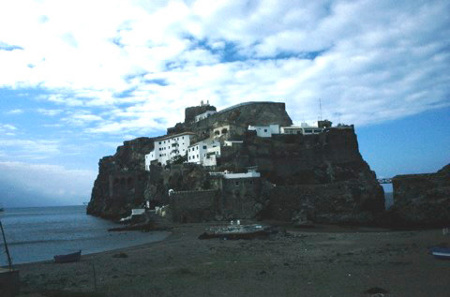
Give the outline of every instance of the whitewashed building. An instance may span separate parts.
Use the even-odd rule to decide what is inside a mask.
[[[248,128],[249,131],[256,131],[258,137],[264,137],[268,138],[272,137],[273,134],[280,134],[280,126],[278,125],[257,126],[255,126],[249,125]]]
[[[154,148],[149,154],[145,155],[145,170],[150,171],[150,165],[153,161],[157,161],[159,163],[164,166],[173,158],[177,156],[182,156],[186,155],[189,145],[190,147],[191,139],[196,133],[189,132],[185,132],[179,134],[167,136],[159,138],[154,141]]]
[[[226,179],[233,179],[252,178],[257,178],[261,177],[261,176],[260,172],[255,171],[258,169],[255,167],[248,167],[246,173],[235,173],[227,171],[221,172],[210,172],[209,174],[212,176],[221,176]]]
[[[219,157],[221,152],[220,147],[220,142],[215,140],[207,139],[196,143],[188,147],[188,154],[187,163],[193,163],[200,164],[204,166],[215,166],[217,163],[217,157]]]
[[[301,134],[305,135],[316,134],[320,133],[324,130],[322,128],[311,126],[306,123],[301,123],[301,125],[299,126],[294,126],[282,127],[280,128],[281,132],[281,134]]]
[[[225,140],[223,146],[231,147],[235,145],[242,145],[243,143],[243,141],[241,140]]]
[[[199,121],[207,118],[213,114],[217,113],[215,112],[217,111],[207,111],[203,113],[196,116],[195,117],[195,122],[198,122]]]

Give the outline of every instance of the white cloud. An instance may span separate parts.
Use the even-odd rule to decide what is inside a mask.
[[[10,111],[6,112],[6,114],[13,115],[21,114],[25,112],[21,109],[14,109],[12,110],[8,110]]]
[[[4,125],[0,125],[0,129],[12,131],[16,130],[18,129],[14,126],[10,124],[2,124]]]
[[[4,204],[10,205],[21,206],[27,205],[27,199],[34,205],[48,205],[50,201],[56,201],[61,205],[71,205],[76,204],[80,205],[85,201],[89,201],[91,188],[97,172],[85,170],[70,170],[60,166],[45,164],[38,164],[15,162],[0,162],[0,186],[7,186],[12,190],[8,194],[12,201],[4,201]],[[33,201],[33,196],[44,197],[45,201]],[[16,195],[23,195],[24,188],[30,195],[30,197],[21,197]],[[16,205],[16,200],[22,200],[21,205]]]
[[[319,114],[318,99],[322,99],[323,115],[333,120],[363,125],[394,119],[449,105],[450,59],[449,49],[450,22],[445,12],[450,10],[449,1],[330,1],[205,1],[154,1],[148,2],[102,1],[44,1],[10,2],[0,3],[0,43],[20,47],[20,50],[0,50],[0,87],[45,87],[52,93],[45,100],[72,110],[82,107],[86,109],[102,108],[105,112],[73,113],[62,119],[80,125],[88,125],[86,133],[147,133],[164,130],[167,126],[183,120],[183,109],[206,99],[220,108],[244,101],[255,100],[284,101],[293,120],[315,120]],[[46,113],[55,116],[58,109]]]
[[[0,135],[11,136],[15,136],[18,129],[14,125],[8,124],[0,124]],[[0,146],[1,148],[1,143]]]
[[[44,115],[53,117],[54,116],[61,114],[64,111],[60,109],[46,109],[40,108],[36,110],[38,111],[37,112]]]
[[[0,139],[0,151],[3,155],[7,155],[11,157],[18,158],[41,159],[49,158],[51,156],[61,153],[61,145],[59,141],[53,140],[44,140],[22,139]]]

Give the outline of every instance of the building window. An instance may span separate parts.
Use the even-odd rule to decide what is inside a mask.
[[[204,144],[203,149],[207,149],[207,146],[205,145]]]

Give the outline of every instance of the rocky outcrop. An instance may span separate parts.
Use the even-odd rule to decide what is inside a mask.
[[[200,110],[191,107],[186,110],[186,117],[184,123],[179,123],[174,127],[168,129],[168,134],[179,133],[189,131],[195,132],[199,137],[201,139],[209,137],[211,130],[214,126],[227,123],[247,129],[248,125],[264,125],[277,124],[281,126],[288,126],[292,125],[292,121],[286,111],[284,103],[272,102],[248,102],[236,105],[220,111],[212,115],[205,119],[195,122],[191,119],[194,117],[206,108],[205,105],[197,108],[204,108]]]
[[[99,162],[99,173],[93,187],[91,198],[87,208],[87,213],[93,215],[112,219],[116,219],[126,215],[130,212],[131,208],[144,203],[145,199],[145,192],[147,188],[149,176],[148,172],[144,170],[144,157],[153,147],[153,138],[138,138],[131,141],[125,141],[123,145],[119,146],[115,155],[102,158]]]
[[[398,175],[393,178],[394,204],[389,213],[389,218],[392,225],[398,227],[439,227],[450,226],[450,163],[436,173],[426,174]]]
[[[188,123],[195,122],[195,118],[196,116],[206,112],[209,111],[216,111],[216,107],[215,107],[211,105],[207,104],[205,105],[190,107],[186,108],[185,111],[185,123]]]
[[[152,164],[149,172],[144,170],[145,155],[153,149],[153,138],[140,138],[126,142],[117,151],[115,155],[100,159],[99,174],[95,182],[88,208],[88,214],[111,218],[125,216],[131,209],[149,201],[154,205],[171,205],[174,220],[191,222],[212,219],[263,218],[290,221],[300,224],[307,222],[346,223],[370,223],[377,214],[384,211],[383,191],[374,174],[359,153],[357,139],[352,126],[326,128],[323,133],[311,135],[274,135],[270,138],[257,137],[255,131],[247,131],[248,125],[271,125],[290,126],[292,121],[286,112],[284,103],[262,102],[250,102],[228,108],[197,122],[193,121],[196,115],[210,109],[209,105],[187,109],[185,122],[169,128],[169,132],[193,131],[197,140],[209,137],[213,129],[222,125],[234,125],[234,132],[244,143],[223,148],[214,171],[246,172],[248,167],[257,167],[262,178],[239,178],[231,179],[209,174],[210,169],[192,164],[169,165],[164,168]],[[169,196],[169,190],[173,190],[174,195]]]
[[[296,221],[300,218],[309,222],[366,224],[372,222],[376,216],[384,211],[384,200],[383,191],[376,179],[375,173],[371,170],[359,153],[357,139],[353,129],[349,127],[345,129],[330,129],[318,135],[282,135],[268,139],[256,137],[252,135],[245,138],[243,150],[228,157],[228,165],[225,157],[221,166],[230,167],[233,161],[235,166],[251,165],[256,166],[266,179],[275,186],[272,190],[265,192],[265,206],[261,217],[286,221]]]

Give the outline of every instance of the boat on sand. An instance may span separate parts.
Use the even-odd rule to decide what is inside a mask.
[[[199,239],[209,239],[213,238],[230,239],[251,239],[265,237],[269,236],[269,227],[257,224],[242,225],[238,224],[237,225],[231,224],[232,225],[218,226],[214,226],[207,228],[204,233],[199,236]]]
[[[64,263],[77,262],[80,260],[81,256],[81,250],[78,251],[73,253],[62,255],[55,255],[54,258],[55,263]]]
[[[430,253],[436,258],[439,259],[450,260],[450,247],[434,247],[430,249]]]

